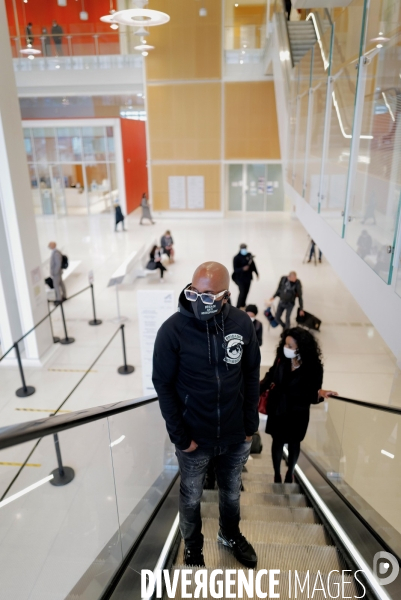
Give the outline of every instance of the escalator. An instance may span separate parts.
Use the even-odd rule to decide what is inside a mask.
[[[183,546],[178,527],[179,474],[173,448],[167,438],[156,397],[84,410],[3,428],[0,432],[0,462],[4,465],[13,453],[21,458],[27,452],[26,460],[0,500],[1,600],[127,600],[156,597],[186,598],[195,596],[197,581],[195,568],[185,591],[181,589]],[[361,598],[395,600],[401,599],[401,577],[395,572],[400,562],[400,470],[392,470],[397,463],[400,442],[397,430],[401,409],[334,397],[312,411],[311,423],[296,470],[296,484],[274,484],[270,455],[270,437],[262,433],[264,448],[261,454],[251,455],[243,471],[241,502],[241,531],[253,545],[258,555],[257,575],[260,587],[242,596],[240,576],[231,576],[231,587],[220,590],[219,582],[242,568],[232,555],[216,541],[218,526],[218,490],[204,490],[202,504],[205,560],[211,583],[204,598],[276,597],[285,598]],[[170,573],[169,582],[178,571],[176,589],[169,596],[165,588],[142,590],[144,570],[157,577],[162,571]],[[74,468],[74,479],[65,485],[54,485],[53,476],[56,470],[63,484],[62,465]],[[358,474],[361,470],[369,473],[370,483],[364,498],[360,494]],[[383,586],[383,577],[395,574],[394,580]],[[277,582],[272,596],[269,585],[272,575]],[[387,574],[383,575],[380,561],[383,556]],[[370,472],[366,469],[368,448],[370,453]],[[62,457],[63,464],[54,469],[57,457]],[[61,453],[54,452],[54,435]],[[361,426],[366,434],[360,440]],[[250,572],[244,569],[244,576],[250,578]],[[354,443],[349,454],[348,441]],[[0,478],[3,489],[7,479]],[[382,487],[377,495],[378,481]]]

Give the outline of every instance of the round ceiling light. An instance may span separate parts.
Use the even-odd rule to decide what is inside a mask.
[[[135,50],[142,51],[153,50],[155,47],[151,45],[146,44],[142,44],[134,47]]]
[[[41,51],[37,49],[33,48],[31,44],[28,44],[26,48],[20,50],[21,54],[28,55],[37,55],[41,54]]]
[[[149,9],[134,8],[116,12],[112,16],[112,21],[124,25],[128,25],[140,27],[143,26],[156,26],[166,24],[170,19],[169,15],[160,11],[157,11]]]

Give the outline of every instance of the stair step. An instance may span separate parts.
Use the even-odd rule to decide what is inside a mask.
[[[325,531],[323,525],[317,524],[290,523],[276,522],[251,521],[241,521],[240,528],[243,535],[252,543],[269,543],[304,545],[309,546],[313,545],[324,546],[331,545],[331,541]],[[203,524],[202,529],[205,540],[216,540],[219,527],[219,523],[218,519],[203,519]]]
[[[300,600],[306,600],[311,598],[314,585],[317,578],[316,588],[322,587],[317,572],[308,571],[310,584],[309,591],[306,585],[301,593],[299,583],[297,587],[297,598]],[[282,571],[276,578],[280,582],[274,590],[282,599],[288,598],[289,582],[290,575],[288,571]],[[348,596],[352,598],[361,596],[361,591],[357,588],[354,578],[344,575],[344,588]],[[341,574],[332,573],[330,580],[330,590],[341,589],[342,582],[342,578]],[[328,596],[327,576],[323,581],[325,592],[316,590],[313,595],[314,600],[327,600]],[[186,588],[186,592],[192,597],[194,597],[196,587],[195,578],[196,571],[201,570],[193,568],[190,580],[191,584]],[[262,577],[260,586],[262,592],[269,594],[268,577]],[[181,578],[179,578],[175,600],[182,600],[181,589]],[[298,572],[298,578],[302,586],[307,576],[307,572]],[[294,572],[291,568],[291,586],[292,592],[291,596],[295,598],[294,583]],[[235,597],[239,597],[237,585],[236,584],[229,588]],[[247,595],[245,590],[243,590],[245,600],[255,600],[259,597],[255,593],[252,597]],[[208,591],[205,597],[208,600],[213,600],[208,585]],[[210,576],[213,568],[207,568],[208,574],[207,581],[210,581]],[[224,573],[216,577],[216,582],[224,579]],[[182,566],[176,566],[173,571],[187,568]],[[246,578],[250,572],[245,569],[240,569],[245,571]]]
[[[311,507],[287,507],[275,506],[257,505],[245,506],[241,506],[241,519],[244,521],[248,520],[252,521],[277,522],[315,523],[319,523],[319,519]],[[202,518],[206,518],[219,519],[219,508],[216,503],[206,502],[201,502],[201,510]]]
[[[303,544],[297,545],[270,543],[269,544],[257,542],[254,546],[258,559],[257,570],[274,568],[286,571],[290,570],[319,572],[326,574],[333,570],[339,570],[346,569],[346,565],[337,549],[333,546],[308,546]],[[206,540],[203,547],[205,562],[208,568],[237,569],[241,566],[228,549],[216,541]],[[182,562],[184,550],[184,543],[182,540],[177,556],[177,565]]]
[[[301,494],[271,494],[261,493],[241,492],[241,506],[261,505],[266,506],[279,506],[302,507],[308,506],[307,501],[305,496]],[[219,494],[218,491],[210,490],[204,490],[203,494],[202,501],[206,503],[218,503]]]

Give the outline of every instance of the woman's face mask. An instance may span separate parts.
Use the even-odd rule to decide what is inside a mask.
[[[296,350],[291,349],[286,346],[284,346],[283,350],[285,357],[289,359],[293,359],[296,358],[297,354]]]

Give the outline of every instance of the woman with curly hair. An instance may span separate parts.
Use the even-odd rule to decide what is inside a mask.
[[[292,483],[294,469],[300,453],[300,443],[304,439],[309,421],[310,405],[319,403],[331,395],[337,395],[336,392],[321,389],[323,378],[323,367],[319,345],[313,335],[306,330],[298,327],[285,330],[277,350],[275,362],[261,383],[260,393],[270,389],[268,399],[266,433],[272,434],[272,456],[274,471],[274,483],[282,483],[280,469],[284,444],[288,443],[288,468],[284,483]]]

